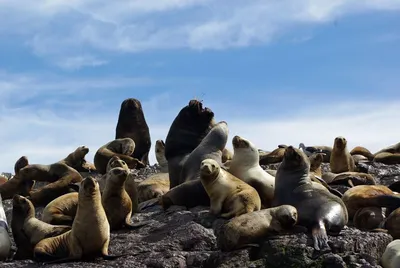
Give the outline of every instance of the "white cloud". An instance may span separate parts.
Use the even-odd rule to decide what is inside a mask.
[[[307,145],[332,145],[336,136],[345,136],[348,141],[349,149],[358,145],[364,146],[374,152],[385,146],[397,143],[400,129],[397,123],[397,113],[400,102],[389,102],[348,102],[327,104],[323,106],[314,105],[302,108],[290,115],[277,119],[273,117],[261,116],[253,119],[233,117],[222,118],[216,114],[216,119],[227,121],[230,129],[228,147],[232,149],[231,140],[234,135],[240,135],[251,140],[260,148],[267,150],[273,150],[279,144],[290,144],[296,146],[302,141]],[[32,163],[51,163],[60,160],[80,145],[86,145],[91,149],[87,159],[92,162],[94,154],[99,147],[114,138],[119,107],[109,107],[109,111],[100,113],[95,112],[99,100],[94,99],[65,106],[63,115],[58,113],[45,106],[49,103],[43,100],[43,105],[40,109],[36,107],[10,108],[3,105],[0,110],[0,125],[5,126],[0,133],[0,138],[3,142],[0,157],[0,171],[12,171],[14,163],[20,156],[27,155]],[[165,139],[170,125],[178,112],[181,108],[168,93],[164,93],[150,100],[141,102],[149,125],[152,139],[152,147],[150,153],[150,162],[155,164],[154,145],[156,139]],[[12,98],[17,96],[21,93],[13,93]],[[219,110],[215,105],[209,108]]]
[[[76,50],[87,52],[100,51],[136,52],[152,49],[177,49],[181,48],[202,49],[221,49],[247,46],[266,43],[297,26],[304,24],[318,24],[327,22],[345,15],[376,10],[400,10],[400,0],[304,0],[281,0],[277,1],[251,0],[246,1],[238,0],[166,0],[162,1],[150,0],[125,0],[117,1],[95,0],[53,1],[48,0],[36,2],[33,7],[30,0],[11,1],[0,0],[0,14],[3,18],[0,27],[0,34],[10,34],[22,36],[37,55],[46,57],[58,64],[60,57],[76,57]],[[105,60],[91,60],[89,66],[96,66]],[[82,59],[74,59],[70,65],[82,65]],[[83,62],[88,63],[87,58]]]
[[[78,70],[82,68],[87,66],[92,67],[101,66],[107,64],[108,62],[104,60],[101,60],[95,57],[87,55],[82,55],[84,56],[77,56],[65,58],[61,58],[61,59],[57,61],[57,65],[64,69],[69,70]]]

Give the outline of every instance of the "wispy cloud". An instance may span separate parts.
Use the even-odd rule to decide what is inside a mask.
[[[198,50],[234,48],[267,43],[275,38],[301,24],[321,24],[345,15],[374,10],[400,10],[400,0],[340,0],[336,1],[322,0],[312,0],[306,1],[290,0],[272,1],[250,0],[245,2],[237,0],[221,0],[217,1],[203,0],[127,1],[84,0],[64,1],[41,1],[32,6],[28,0],[22,0],[17,3],[13,1],[0,1],[0,14],[3,19],[0,28],[0,34],[10,34],[22,36],[37,55],[49,58],[62,67],[73,68],[77,66],[97,66],[107,60],[73,58],[77,49],[87,52],[100,51],[136,52],[145,50],[189,48]],[[59,56],[73,57],[69,63],[59,64]],[[295,39],[303,38],[294,36]]]
[[[82,55],[84,56],[77,56],[65,58],[61,58],[61,59],[57,61],[57,65],[62,68],[64,69],[73,71],[81,69],[83,67],[92,67],[101,66],[107,64],[108,62],[104,60],[101,60],[95,57],[87,55]]]

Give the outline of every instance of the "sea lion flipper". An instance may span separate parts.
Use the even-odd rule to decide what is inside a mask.
[[[313,228],[312,229],[312,234],[314,249],[318,251],[321,251],[325,249],[330,249],[329,245],[328,244],[328,238],[325,227],[324,223],[321,221]]]
[[[150,207],[157,205],[160,205],[160,197],[155,198],[151,199],[150,199],[140,203],[137,210],[142,211],[147,208]]]
[[[129,256],[131,254],[124,254],[114,255],[110,255],[102,254],[102,258],[105,260],[114,260],[121,257]]]
[[[125,223],[126,228],[131,229],[131,230],[134,229],[138,229],[149,224],[152,221],[146,221],[138,222],[134,223],[130,222],[130,219],[127,219]]]

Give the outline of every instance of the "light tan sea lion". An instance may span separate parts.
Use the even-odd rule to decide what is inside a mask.
[[[309,176],[310,164],[308,157],[299,149],[290,146],[285,149],[284,158],[278,169],[275,182],[275,188],[273,206],[290,205],[296,207],[298,214],[298,224],[311,230],[315,250],[321,250],[325,248],[329,248],[327,233],[331,233],[338,234],[348,222],[348,215],[345,205],[340,198],[321,188],[315,186],[311,181]]]
[[[396,240],[391,241],[387,246],[381,258],[380,262],[383,268],[396,268],[400,267],[400,240],[396,238]]]
[[[383,153],[376,154],[374,158],[373,159],[374,162],[377,162],[382,163],[388,165],[400,164],[400,153],[396,153],[382,152]]]
[[[96,171],[95,165],[86,161],[85,157],[89,152],[89,148],[85,146],[81,146],[77,148],[65,158],[59,161],[58,163],[63,163],[75,169],[79,172],[85,173],[89,173],[95,171]]]
[[[168,162],[165,156],[165,144],[163,140],[157,140],[155,146],[155,153],[156,159],[160,167],[160,172],[167,173],[168,173]]]
[[[117,156],[121,159],[125,161],[130,169],[141,168],[145,166],[141,161],[135,158],[131,157],[131,156],[135,150],[135,142],[130,138],[123,138],[121,139],[117,139],[109,142],[98,149],[94,157],[94,164],[98,173],[105,174],[106,172],[107,165],[109,161],[113,156]]]
[[[350,171],[357,171],[354,169],[356,169],[354,160],[350,154],[347,149],[347,140],[343,137],[339,137],[341,136],[335,138],[333,148],[330,159],[330,164],[331,172],[336,173],[340,173]]]
[[[170,184],[169,177],[168,173],[160,173],[162,172],[152,175],[141,182],[139,183],[137,187],[139,203],[155,198],[157,198],[165,194],[166,193],[170,190]]]
[[[120,229],[124,227],[129,228],[136,228],[139,226],[131,224],[132,208],[132,203],[131,199],[127,193],[125,189],[125,182],[130,171],[121,167],[112,168],[107,174],[106,185],[103,193],[101,197],[103,207],[107,216],[108,221],[110,225],[110,231]]]
[[[390,146],[384,148],[375,153],[374,156],[376,156],[376,155],[384,152],[391,153],[400,153],[400,142],[395,144],[394,144]]]
[[[68,193],[61,196],[55,199],[48,204],[44,209],[42,215],[42,221],[50,224],[59,225],[72,225],[73,221],[75,217],[78,204],[78,195],[77,191],[72,193]]]
[[[233,156],[233,154],[229,149],[225,148],[224,148],[222,152],[222,163],[226,163],[228,161],[232,160]]]
[[[120,256],[108,256],[108,248],[110,240],[110,226],[105,212],[101,202],[101,196],[98,183],[93,177],[87,177],[82,181],[79,189],[78,204],[77,212],[71,230],[58,236],[41,240],[34,248],[34,257],[37,261],[50,263],[71,261],[92,259],[101,255],[103,258],[112,259]]]
[[[24,196],[28,195],[32,188],[34,184],[34,181],[26,181],[21,179],[19,175],[19,172],[21,169],[29,164],[28,161],[27,157],[23,156],[16,161],[14,168],[15,172],[15,176],[5,182],[4,184],[0,185],[0,193],[2,197],[3,200],[12,199],[15,194],[25,195]]]
[[[371,160],[368,160],[368,158],[362,155],[358,154],[356,154],[352,155],[352,156],[356,165],[359,163],[364,162],[368,162]]]
[[[285,149],[285,148],[278,147],[271,152],[267,154],[260,154],[260,158],[259,163],[261,165],[266,165],[278,163],[282,161]]]
[[[3,261],[9,258],[10,257],[11,247],[11,242],[9,234],[9,229],[7,220],[4,208],[2,198],[0,193],[0,260]]]
[[[200,180],[210,199],[211,206],[210,207],[210,213],[214,215],[219,215],[224,218],[232,218],[249,212],[261,210],[261,201],[259,195],[255,189],[246,183],[232,175],[228,172],[220,168],[219,164],[214,159],[206,159],[201,162],[200,175]]]
[[[316,176],[322,177],[322,172],[321,165],[323,162],[324,158],[324,154],[322,153],[315,153],[309,156],[310,166],[310,173],[314,174]]]
[[[381,185],[358,185],[346,191],[343,196],[342,199],[346,206],[348,211],[349,219],[353,219],[354,216],[358,209],[366,207],[386,207],[391,209],[395,209],[400,207],[400,197],[394,195],[394,194],[388,187]]]
[[[41,221],[35,217],[35,209],[32,203],[25,197],[18,195],[14,195],[13,200],[13,206],[11,226],[12,228],[14,240],[18,249],[13,259],[31,259],[33,256],[33,248],[38,242],[45,238],[56,236],[69,231],[71,227],[62,225],[58,226],[49,224]]]
[[[29,194],[28,199],[33,203],[35,207],[45,206],[53,200],[60,196],[70,192],[75,192],[70,186],[71,184],[78,183],[82,181],[82,177],[79,172],[63,163],[53,163],[55,164],[46,165],[32,164],[25,167],[20,170],[19,175],[23,180],[28,181],[45,181],[50,183],[41,188],[34,190],[30,191]]]
[[[218,246],[222,251],[229,251],[241,248],[249,244],[258,243],[266,239],[270,235],[275,235],[287,230],[295,225],[298,217],[296,208],[295,207],[287,205],[280,206],[247,213],[233,218],[222,226],[221,230],[216,234]]]
[[[148,156],[151,146],[151,142],[149,128],[146,122],[141,103],[138,99],[133,98],[129,98],[124,100],[121,104],[118,121],[117,123],[115,139],[126,138],[131,138],[135,142],[136,146],[135,150],[130,156],[139,160],[145,165],[149,165],[149,161]],[[141,169],[141,166],[137,167]]]
[[[253,143],[246,139],[239,136],[234,136],[232,140],[234,151],[233,158],[230,164],[229,172],[236,177],[242,180],[256,189],[260,197],[263,208],[267,208],[271,207],[271,203],[273,198],[274,193],[275,177],[264,171],[261,167],[259,163],[259,154],[257,149]]]
[[[203,139],[215,125],[214,114],[208,107],[203,108],[202,102],[194,99],[189,101],[188,105],[182,108],[174,120],[169,130],[165,143],[165,156],[168,162],[170,185],[171,189],[182,183],[181,176],[182,168],[188,155],[200,144]]]
[[[360,146],[355,146],[350,152],[350,153],[352,156],[356,155],[360,155],[364,156],[369,160],[371,161],[374,157],[374,156],[367,148]]]
[[[385,216],[382,210],[382,208],[378,207],[364,207],[358,210],[357,210],[353,218],[353,223],[356,228],[367,231],[372,230],[379,228],[385,219]]]

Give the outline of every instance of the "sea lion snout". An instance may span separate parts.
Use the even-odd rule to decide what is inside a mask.
[[[234,136],[232,140],[232,144],[235,149],[240,148],[248,148],[249,146],[246,140],[241,137],[236,135],[237,136]]]
[[[201,167],[200,169],[202,174],[206,175],[210,175],[214,171],[216,167],[215,161],[210,159],[206,159],[201,162]]]
[[[120,167],[117,167],[112,169],[112,173],[117,176],[127,176],[128,174],[128,170]]]

